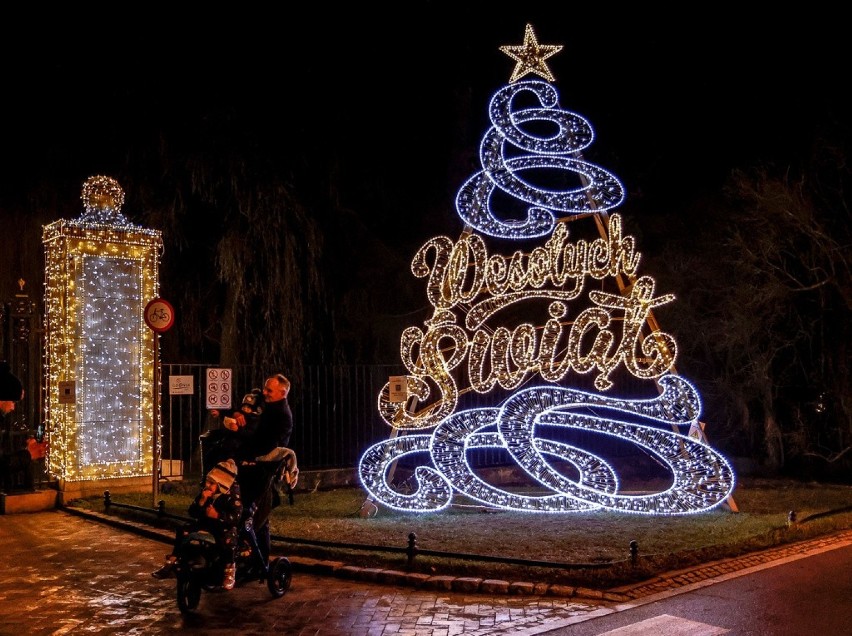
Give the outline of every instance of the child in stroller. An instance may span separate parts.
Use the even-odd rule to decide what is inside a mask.
[[[235,563],[238,532],[238,524],[242,518],[243,508],[239,486],[236,482],[237,470],[235,462],[230,458],[216,464],[207,474],[201,491],[188,508],[188,514],[196,520],[177,529],[172,551],[166,558],[166,564],[151,574],[156,578],[163,579],[171,577],[177,562],[180,548],[189,534],[201,530],[209,532],[214,537],[224,565],[222,587],[226,590],[232,590],[235,584],[236,568]]]
[[[181,538],[182,542],[176,553],[177,558],[174,567],[178,606],[182,613],[193,612],[199,605],[203,591],[215,591],[222,588],[223,562],[214,539],[208,532],[192,532]],[[237,527],[235,562],[235,586],[252,581],[264,582],[274,598],[280,598],[289,589],[292,575],[290,560],[283,556],[278,556],[268,559],[261,548],[255,528],[268,520],[257,510],[257,503],[244,499],[242,518]],[[282,459],[276,462],[241,463],[239,470],[241,480],[255,467],[262,474],[274,476],[279,471],[275,468],[286,463]],[[272,488],[272,479],[268,479],[267,487]]]

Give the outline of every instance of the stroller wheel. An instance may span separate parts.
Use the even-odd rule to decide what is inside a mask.
[[[292,576],[292,567],[290,561],[284,557],[277,557],[271,562],[267,582],[268,588],[273,597],[278,598],[282,597],[290,587]]]
[[[183,614],[190,613],[198,607],[201,595],[201,587],[197,580],[192,575],[182,573],[177,576],[177,603],[180,610]]]

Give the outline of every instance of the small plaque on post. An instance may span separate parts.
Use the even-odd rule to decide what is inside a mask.
[[[74,404],[76,401],[75,381],[61,381],[57,383],[59,392],[58,399],[58,404]]]
[[[394,403],[399,403],[406,402],[408,397],[407,384],[407,376],[389,376],[389,402]]]

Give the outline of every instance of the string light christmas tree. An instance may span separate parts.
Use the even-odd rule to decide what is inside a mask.
[[[727,460],[707,443],[700,423],[701,403],[696,387],[675,372],[676,338],[658,328],[652,311],[675,300],[673,294],[657,294],[653,277],[639,273],[640,255],[634,238],[624,234],[621,216],[608,212],[624,201],[624,188],[616,176],[581,157],[595,139],[589,121],[561,107],[547,59],[563,47],[539,44],[531,25],[527,25],[523,44],[499,48],[517,62],[508,83],[493,94],[488,111],[491,123],[480,144],[480,169],[460,187],[454,206],[465,227],[457,242],[444,235],[430,239],[414,254],[411,273],[426,281],[426,295],[434,311],[423,327],[407,327],[399,340],[407,401],[399,401],[388,382],[378,397],[378,411],[392,430],[389,438],[368,448],[359,462],[359,479],[374,501],[402,511],[431,512],[445,509],[460,495],[487,506],[520,511],[562,513],[600,509],[641,514],[683,514],[709,510],[728,500],[734,486],[734,473]],[[585,435],[635,446],[667,468],[668,485],[654,492],[622,493],[618,470],[604,456],[577,443]],[[490,450],[508,455],[534,486],[533,491],[503,488],[488,482],[470,461],[472,453]],[[618,378],[626,378],[653,387],[649,396],[619,396]],[[405,489],[395,487],[390,476],[401,460],[416,465]],[[598,235],[574,238],[568,222],[593,218]],[[490,406],[462,407],[463,399],[470,394],[501,397]],[[517,315],[528,319],[513,325]]]
[[[45,263],[46,428],[49,438],[48,469],[68,491],[68,485],[113,478],[140,478],[154,474],[154,390],[154,333],[145,326],[143,315],[146,302],[156,297],[159,285],[158,274],[162,245],[161,232],[132,225],[121,212],[125,194],[116,180],[97,174],[84,183],[81,197],[85,208],[79,219],[55,221],[43,228]],[[139,482],[150,486],[150,478]]]

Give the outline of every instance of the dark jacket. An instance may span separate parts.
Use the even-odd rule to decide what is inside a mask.
[[[203,505],[199,503],[201,492],[189,506],[187,513],[196,520],[194,527],[206,530],[212,533],[220,544],[230,545],[237,536],[237,527],[243,512],[243,508],[239,485],[234,482],[229,492],[219,494],[211,500],[206,501]],[[206,509],[211,506],[216,509],[218,516],[217,520],[206,516]]]
[[[274,500],[272,482],[274,475],[274,467],[265,462],[254,463],[257,458],[268,454],[277,448],[287,447],[293,427],[293,415],[286,398],[276,402],[265,402],[253,435],[238,431],[242,438],[240,446],[240,459],[244,462],[250,462],[254,465],[240,465],[240,479],[243,489],[244,503],[247,508],[253,503],[257,504],[255,519],[256,527],[265,527]]]
[[[264,402],[263,410],[258,418],[255,426],[247,427],[234,433],[240,440],[240,459],[246,461],[253,461],[279,447],[288,447],[293,425],[293,415],[286,398],[276,402]]]

